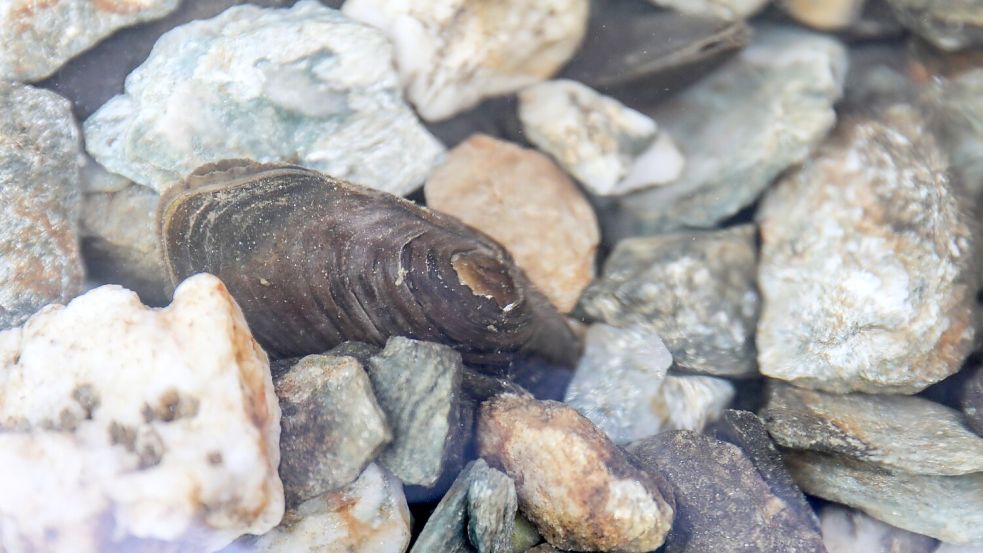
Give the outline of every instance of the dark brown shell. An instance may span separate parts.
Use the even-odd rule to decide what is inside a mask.
[[[451,345],[472,364],[503,365],[520,353],[571,366],[576,356],[576,341],[565,321],[530,283],[505,250],[492,239],[449,216],[423,208],[402,198],[341,181],[298,166],[263,165],[241,160],[232,160],[204,166],[163,196],[158,214],[161,248],[170,279],[175,285],[192,274],[206,271],[219,277],[237,300],[259,342],[276,358],[323,352],[349,339],[382,346],[389,337],[397,335]]]

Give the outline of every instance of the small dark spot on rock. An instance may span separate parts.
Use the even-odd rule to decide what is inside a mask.
[[[136,434],[135,429],[121,424],[113,420],[109,427],[110,440],[113,445],[121,445],[129,452],[135,452]]]
[[[94,411],[100,406],[100,399],[95,390],[91,384],[81,384],[72,391],[72,398],[83,408],[85,420],[92,420]]]
[[[221,452],[216,451],[208,453],[207,458],[208,462],[212,465],[221,465],[223,462],[223,457]]]

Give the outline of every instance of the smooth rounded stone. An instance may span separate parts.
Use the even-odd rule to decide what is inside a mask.
[[[739,410],[726,409],[713,427],[713,435],[718,439],[736,445],[752,463],[773,494],[782,500],[789,509],[794,509],[803,520],[808,520],[814,529],[819,530],[820,523],[813,509],[793,479],[785,465],[781,455],[768,433],[764,422],[752,412]]]
[[[281,427],[281,462],[279,470],[288,505],[294,505],[351,483],[393,438],[382,409],[376,401],[370,381],[360,362],[354,358],[323,355],[311,355],[303,358],[275,380],[274,384],[282,412]]]
[[[781,497],[774,495],[751,462],[736,446],[691,431],[676,431],[634,442],[626,448],[638,466],[651,473],[663,475],[672,487],[676,502],[676,516],[665,546],[665,553],[690,552],[720,552],[825,553],[821,535],[810,518],[802,516],[796,505],[789,505]]]
[[[828,553],[937,553],[938,542],[932,538],[896,528],[868,516],[861,512],[835,505],[826,505],[820,513],[823,538]]]
[[[641,109],[685,88],[719,66],[749,42],[750,32],[744,21],[731,21],[684,14],[660,9],[637,0],[593,0],[588,30],[582,47],[560,74],[563,78],[575,80],[615,98],[636,109]]]
[[[892,473],[868,463],[807,451],[796,451],[787,453],[785,460],[795,480],[806,493],[854,507],[875,518],[902,529],[952,543],[983,545],[983,473],[953,476],[915,475],[900,472]]]
[[[961,406],[968,425],[975,430],[978,435],[983,436],[983,368],[976,368],[974,373],[965,384],[961,401]]]
[[[589,88],[573,80],[554,80],[531,86],[519,92],[519,116],[528,140],[541,150],[550,154],[569,173],[580,181],[593,194],[602,196],[617,195],[672,182],[681,174],[685,161],[671,137],[660,129],[653,119]]]
[[[544,543],[526,550],[526,553],[565,553],[558,549],[547,543]]]
[[[846,29],[858,22],[863,12],[864,6],[867,0],[824,0],[820,1],[810,0],[780,0],[776,3],[782,10],[797,22],[822,31],[838,31]]]
[[[846,49],[833,38],[790,27],[764,27],[756,29],[753,42],[726,65],[677,96],[648,112],[676,141],[687,161],[682,176],[670,185],[625,196],[618,203],[619,210],[606,223],[614,235],[651,234],[681,227],[712,227],[752,203],[782,171],[805,159],[833,126],[836,119],[832,104],[841,96],[847,64]]]
[[[67,101],[54,93],[15,83],[0,82],[0,148],[0,329],[19,325],[46,304],[67,301],[81,292],[84,274],[78,243],[78,222],[81,196],[79,188],[80,158],[79,134]]]
[[[160,195],[152,189],[132,183],[127,179],[120,177],[126,184],[119,190],[86,192],[83,197],[80,230],[82,241],[82,252],[85,259],[89,276],[97,281],[117,283],[137,292],[144,302],[157,305],[167,304],[169,284],[159,249],[155,225],[155,214],[160,202]],[[87,177],[83,176],[83,183],[93,183]],[[106,175],[113,174],[100,170]]]
[[[954,51],[973,46],[983,45],[983,7],[978,0],[886,0],[893,8],[898,19],[907,27],[938,48],[947,51]]]
[[[331,552],[360,553],[401,553],[408,547],[411,535],[411,518],[400,482],[392,474],[375,464],[369,464],[357,479],[347,487],[315,497],[286,512],[282,524],[255,540],[242,540],[241,544],[228,548],[228,553],[310,553]]]
[[[605,263],[602,276],[584,291],[579,308],[593,319],[617,325],[640,323],[652,325],[664,341],[678,366],[684,370],[720,376],[750,376],[756,374],[754,335],[760,301],[756,287],[757,257],[754,227],[749,224],[718,231],[688,231],[620,241]]]
[[[162,35],[148,59],[127,77],[125,93],[110,100],[84,123],[87,151],[110,171],[161,192],[204,164],[236,157],[266,162],[287,161],[401,196],[417,188],[442,154],[443,147],[425,130],[401,98],[398,76],[392,67],[392,48],[384,35],[314,1],[304,0],[290,9],[265,9],[252,6],[236,6],[209,20],[190,22]]]
[[[793,449],[803,449],[851,457],[893,471],[932,475],[959,475],[983,471],[983,439],[969,429],[958,411],[919,397],[857,394],[840,395],[796,388],[775,382],[769,391],[769,399],[761,414],[771,435],[780,446]]]
[[[684,375],[666,375],[673,360],[659,336],[649,325],[637,324],[621,328],[595,323],[587,332],[585,351],[563,400],[590,420],[614,442],[625,443],[669,430],[682,429],[701,431],[706,423],[716,419],[734,396],[734,387],[728,382],[718,378]]]
[[[460,457],[463,436],[460,436],[462,363],[460,354],[447,346],[400,337],[391,337],[380,353],[372,357],[365,367],[379,403],[392,429],[393,439],[379,457],[379,462],[406,484],[430,486],[436,483],[444,470]]]
[[[487,470],[476,472],[470,484],[468,492],[468,536],[478,553],[511,553],[517,512],[517,497],[514,483],[507,475],[489,467]]]
[[[957,371],[972,347],[974,338],[975,254],[971,214],[948,174],[945,154],[927,129],[927,124],[912,108],[897,105],[876,118],[858,118],[844,123],[813,159],[789,175],[767,196],[758,213],[763,243],[758,279],[764,302],[757,333],[759,370],[767,376],[830,392],[915,393]]]
[[[533,548],[538,544],[542,542],[543,539],[533,524],[526,519],[519,511],[515,514],[514,529],[512,540],[512,553],[523,553]]]
[[[953,170],[958,176],[961,183],[973,197],[980,198],[983,194],[983,68],[969,71],[949,79],[941,78],[931,79],[922,96],[940,129],[940,139],[951,160]]]
[[[120,28],[163,17],[177,8],[180,0],[58,0],[41,2],[34,0],[1,0],[0,5],[0,78],[21,81],[37,81],[52,74],[67,61],[91,47]]]
[[[278,524],[284,509],[283,489],[276,470],[279,462],[280,411],[274,391],[266,355],[252,337],[240,310],[221,282],[211,275],[197,275],[180,284],[169,307],[153,310],[142,305],[135,294],[116,286],[104,286],[86,293],[65,306],[48,306],[19,327],[0,334],[0,436],[18,436],[16,445],[0,446],[5,458],[0,464],[0,517],[3,527],[1,546],[12,550],[47,550],[51,536],[85,536],[77,545],[64,550],[73,552],[123,550],[138,543],[181,542],[188,550],[213,551],[245,533],[264,533]],[[52,486],[51,493],[39,495],[37,486]],[[24,508],[39,503],[49,504],[39,509]],[[20,471],[25,464],[38,468]]]
[[[477,133],[451,151],[444,164],[439,166],[429,175],[424,189],[428,207],[454,216],[469,225],[487,234],[505,247],[530,279],[561,312],[568,312],[574,307],[581,292],[594,277],[594,257],[600,239],[597,221],[591,206],[575,184],[547,157],[538,152]]]
[[[510,93],[551,76],[567,62],[580,45],[587,27],[589,0],[540,0],[533,3],[523,0],[505,0],[489,3],[478,0],[347,0],[342,9],[347,16],[382,29],[391,39],[397,53],[396,62],[407,96],[421,116],[428,121],[443,120],[476,105],[484,98]]]
[[[753,15],[765,7],[769,0],[648,0],[653,4],[688,14],[732,20],[745,19]]]
[[[671,492],[664,483],[632,466],[622,450],[609,441],[602,432],[572,408],[561,403],[505,394],[483,403],[479,421],[478,436],[480,453],[490,464],[503,470],[515,481],[520,509],[536,526],[549,543],[560,548],[584,551],[646,552],[662,546],[673,520],[674,506]]]

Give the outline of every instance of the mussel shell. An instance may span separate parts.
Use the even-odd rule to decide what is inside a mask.
[[[449,216],[423,208],[401,198],[338,180],[301,167],[232,160],[204,166],[164,195],[158,215],[161,249],[172,284],[201,271],[219,276],[237,300],[259,342],[275,358],[323,352],[349,339],[381,346],[394,335],[447,344],[461,352],[467,363],[488,366],[505,366],[518,354],[539,357],[570,367],[577,354],[576,341],[565,321],[517,268],[508,253],[492,239]]]

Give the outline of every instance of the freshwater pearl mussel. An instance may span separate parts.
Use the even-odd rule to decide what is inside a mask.
[[[218,276],[236,299],[260,344],[274,357],[291,357],[326,351],[351,339],[381,346],[393,335],[447,344],[459,351],[468,364],[493,368],[507,366],[515,359],[533,357],[569,367],[577,355],[576,341],[565,320],[531,284],[506,251],[491,238],[453,218],[392,195],[353,184],[298,166],[264,164],[243,160],[228,160],[203,166],[163,195],[158,213],[159,238],[165,265],[173,285],[194,273],[206,272]]]

